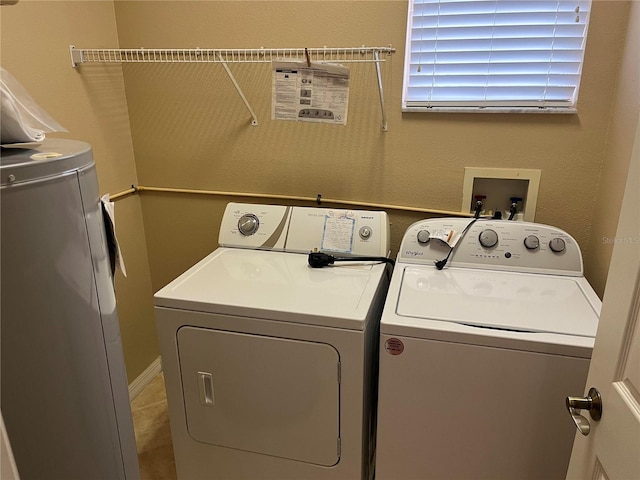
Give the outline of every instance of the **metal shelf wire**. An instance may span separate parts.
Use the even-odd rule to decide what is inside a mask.
[[[80,49],[70,46],[72,65],[76,67],[85,63],[268,63],[274,60],[295,60],[306,59],[307,52],[311,61],[318,62],[360,63],[381,62],[386,60],[379,55],[384,54],[390,55],[396,52],[391,46],[383,47],[366,47],[334,48],[324,47],[320,48],[244,49],[148,49],[144,48],[134,49]]]
[[[144,48],[132,49],[80,49],[70,44],[71,63],[74,68],[87,63],[221,63],[252,117],[252,125],[258,125],[257,118],[227,64],[232,63],[269,63],[275,60],[282,61],[302,61],[322,63],[375,63],[382,117],[382,130],[387,131],[387,125],[380,65],[386,59],[381,55],[390,56],[396,50],[390,45],[386,47],[350,47],[332,48],[328,47],[316,48],[287,48],[229,49],[148,49]]]

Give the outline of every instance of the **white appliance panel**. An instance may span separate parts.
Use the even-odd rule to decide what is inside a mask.
[[[156,305],[177,308],[199,309],[214,313],[232,313],[231,309],[241,308],[247,314],[251,313],[267,318],[276,318],[285,321],[316,324],[361,330],[378,286],[378,278],[385,269],[385,265],[352,265],[346,264],[330,268],[315,269],[308,266],[306,255],[292,253],[220,248],[211,254],[156,294]]]
[[[377,353],[378,335],[375,321],[369,320],[365,331],[346,330],[247,317],[242,317],[156,307],[160,348],[162,354],[169,413],[178,479],[218,478],[223,479],[271,478],[281,480],[338,480],[371,479],[373,450],[366,439],[375,432],[371,424],[374,420],[372,409],[375,392],[372,376],[377,374],[371,370],[378,367],[369,360]],[[177,348],[176,333],[186,326],[197,328],[231,331],[275,338],[286,338],[330,345],[338,351],[341,364],[340,401],[340,421],[341,449],[340,460],[336,465],[329,467],[235,449],[197,441],[192,437],[187,428],[182,372]],[[379,318],[384,291],[381,283],[381,295],[376,297],[375,306],[370,313],[371,319]]]
[[[181,327],[177,335],[188,432],[197,441],[267,455],[326,466],[335,465],[339,460],[339,354],[330,344],[190,327]]]
[[[307,253],[315,249],[337,255],[388,256],[389,240],[388,218],[386,212],[301,207],[293,208],[290,228],[287,240],[287,251],[303,253]]]
[[[572,236],[556,227],[526,222],[478,220],[465,232],[473,219],[450,218],[424,220],[414,223],[406,230],[398,255],[398,262],[434,267],[434,261],[444,259],[449,252],[450,246],[455,247],[447,263],[449,267],[467,267],[494,270],[513,271],[559,275],[582,276],[583,266],[580,248]],[[480,241],[480,237],[483,232],[494,232],[496,244],[490,247],[483,246]],[[554,240],[560,239],[563,246],[563,251],[553,251],[550,244]],[[450,234],[451,238],[448,244],[438,238],[449,238]]]
[[[397,315],[460,323],[469,325],[527,332],[536,332],[595,337],[599,317],[587,298],[579,283],[572,277],[565,277],[490,271],[467,268],[438,270],[431,267],[405,267],[396,311]]]
[[[576,429],[566,413],[565,398],[568,392],[582,392],[589,362],[585,359],[393,336],[403,343],[403,352],[394,356],[381,348],[379,407],[376,480],[403,480],[410,479],[433,480],[559,480],[564,479]],[[392,336],[382,335],[383,344]]]
[[[229,203],[225,210],[219,233],[219,246],[273,250],[280,251],[284,250],[286,238],[292,207],[277,205],[266,205]],[[238,226],[246,217],[255,222],[255,232],[250,234],[243,234]]]
[[[237,203],[229,203],[224,212],[219,235],[219,246],[245,248],[308,254],[312,250],[329,252],[337,255],[388,256],[390,239],[389,222],[386,212],[322,208],[316,207],[287,207],[279,205],[268,205]]]

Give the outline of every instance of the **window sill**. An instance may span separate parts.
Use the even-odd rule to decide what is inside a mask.
[[[442,106],[436,106],[432,107],[402,107],[402,113],[503,113],[534,114],[577,114],[577,109],[573,107],[570,108],[566,107],[464,107]]]

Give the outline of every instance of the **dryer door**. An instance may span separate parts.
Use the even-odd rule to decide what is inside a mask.
[[[328,344],[194,327],[181,327],[177,336],[188,432],[195,440],[211,444],[326,466],[335,465],[339,459],[339,353]]]

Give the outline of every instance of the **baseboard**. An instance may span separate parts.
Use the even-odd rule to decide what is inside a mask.
[[[128,388],[129,392],[130,401],[134,399],[156,376],[156,375],[162,371],[161,357],[159,355],[139,376],[130,383]]]

